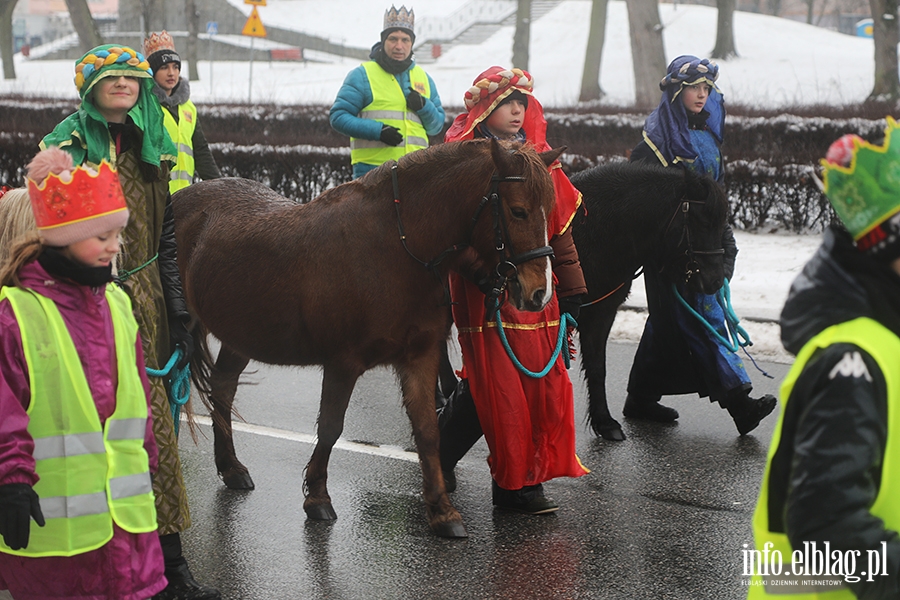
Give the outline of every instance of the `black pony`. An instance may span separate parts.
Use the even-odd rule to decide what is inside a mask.
[[[618,441],[626,439],[620,425],[609,412],[605,387],[607,342],[618,308],[628,296],[634,279],[642,268],[659,270],[672,282],[682,281],[693,291],[712,294],[722,286],[724,274],[724,256],[722,240],[727,214],[727,200],[721,187],[713,179],[680,169],[666,169],[661,166],[621,162],[593,168],[575,174],[570,180],[582,193],[586,214],[580,212],[573,224],[573,234],[589,292],[587,298],[578,318],[583,368],[587,382],[589,399],[588,421],[595,433],[605,439]]]

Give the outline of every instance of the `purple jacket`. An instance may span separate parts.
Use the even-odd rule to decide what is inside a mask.
[[[162,553],[156,532],[131,534],[114,525],[113,539],[100,549],[71,557],[52,557],[30,558],[0,553],[0,590],[8,588],[16,600],[39,600],[65,598],[84,600],[117,599],[123,600],[148,598],[166,587]],[[112,322],[104,288],[91,288],[53,277],[37,262],[31,262],[19,270],[22,284],[55,302],[72,337],[102,422],[114,412],[117,382]],[[28,417],[25,411],[30,401],[29,378],[23,352],[20,330],[9,302],[5,300],[0,303],[0,484],[23,483],[34,485],[38,479],[34,471],[33,440],[27,431]],[[149,455],[151,472],[156,472],[158,456],[151,420],[148,419],[144,446]],[[140,336],[136,341],[137,367],[149,401],[149,383],[147,379]]]

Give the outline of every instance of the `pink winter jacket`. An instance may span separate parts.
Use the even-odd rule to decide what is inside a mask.
[[[114,525],[113,539],[100,549],[71,557],[26,558],[0,552],[0,590],[8,589],[16,600],[44,600],[65,598],[83,600],[117,599],[134,600],[149,598],[166,587],[163,558],[157,533],[131,534]],[[37,261],[23,267],[19,273],[23,286],[34,290],[55,302],[72,337],[102,422],[114,412],[117,382],[112,322],[103,287],[92,288],[50,276]],[[35,484],[38,478],[34,471],[33,440],[27,431],[28,417],[25,411],[30,401],[29,378],[23,352],[20,330],[9,302],[5,300],[0,303],[0,485],[12,483]],[[149,455],[151,472],[156,472],[158,455],[151,422],[148,418],[144,447]],[[146,375],[140,337],[136,340],[137,366],[149,401],[149,383]]]

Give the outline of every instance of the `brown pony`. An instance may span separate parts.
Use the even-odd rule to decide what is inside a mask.
[[[304,509],[311,520],[336,520],[326,484],[328,462],[333,446],[342,432],[345,413],[356,381],[365,371],[379,365],[391,365],[398,376],[423,471],[425,499],[430,526],[439,536],[466,537],[463,521],[446,494],[438,457],[439,436],[434,403],[440,349],[449,335],[450,322],[445,283],[448,271],[459,263],[462,248],[470,247],[490,268],[503,262],[502,272],[509,273],[509,299],[523,310],[540,311],[552,295],[546,218],[555,198],[547,167],[563,150],[537,153],[529,147],[479,140],[434,146],[380,167],[358,180],[335,187],[304,206],[286,200],[260,183],[230,177],[191,185],[173,196],[179,262],[187,304],[198,320],[198,352],[193,363],[199,389],[213,412],[216,466],[228,488],[254,488],[246,467],[237,460],[232,440],[231,411],[239,376],[251,359],[275,365],[323,365],[323,383],[315,449],[306,470]],[[211,333],[223,343],[212,370],[205,334]]]

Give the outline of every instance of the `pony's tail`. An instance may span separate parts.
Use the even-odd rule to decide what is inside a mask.
[[[192,332],[195,349],[191,359],[191,376],[193,384],[204,406],[216,425],[224,429],[228,426],[220,412],[216,410],[211,399],[213,378],[216,374],[215,362],[209,347],[209,330],[196,318]],[[243,419],[232,404],[231,412],[238,418]]]
[[[195,319],[195,325],[192,330],[195,350],[191,358],[191,375],[192,381],[205,407],[211,411],[212,407],[209,399],[212,389],[212,375],[214,368],[214,364],[208,343],[209,333],[205,326],[200,321]]]

